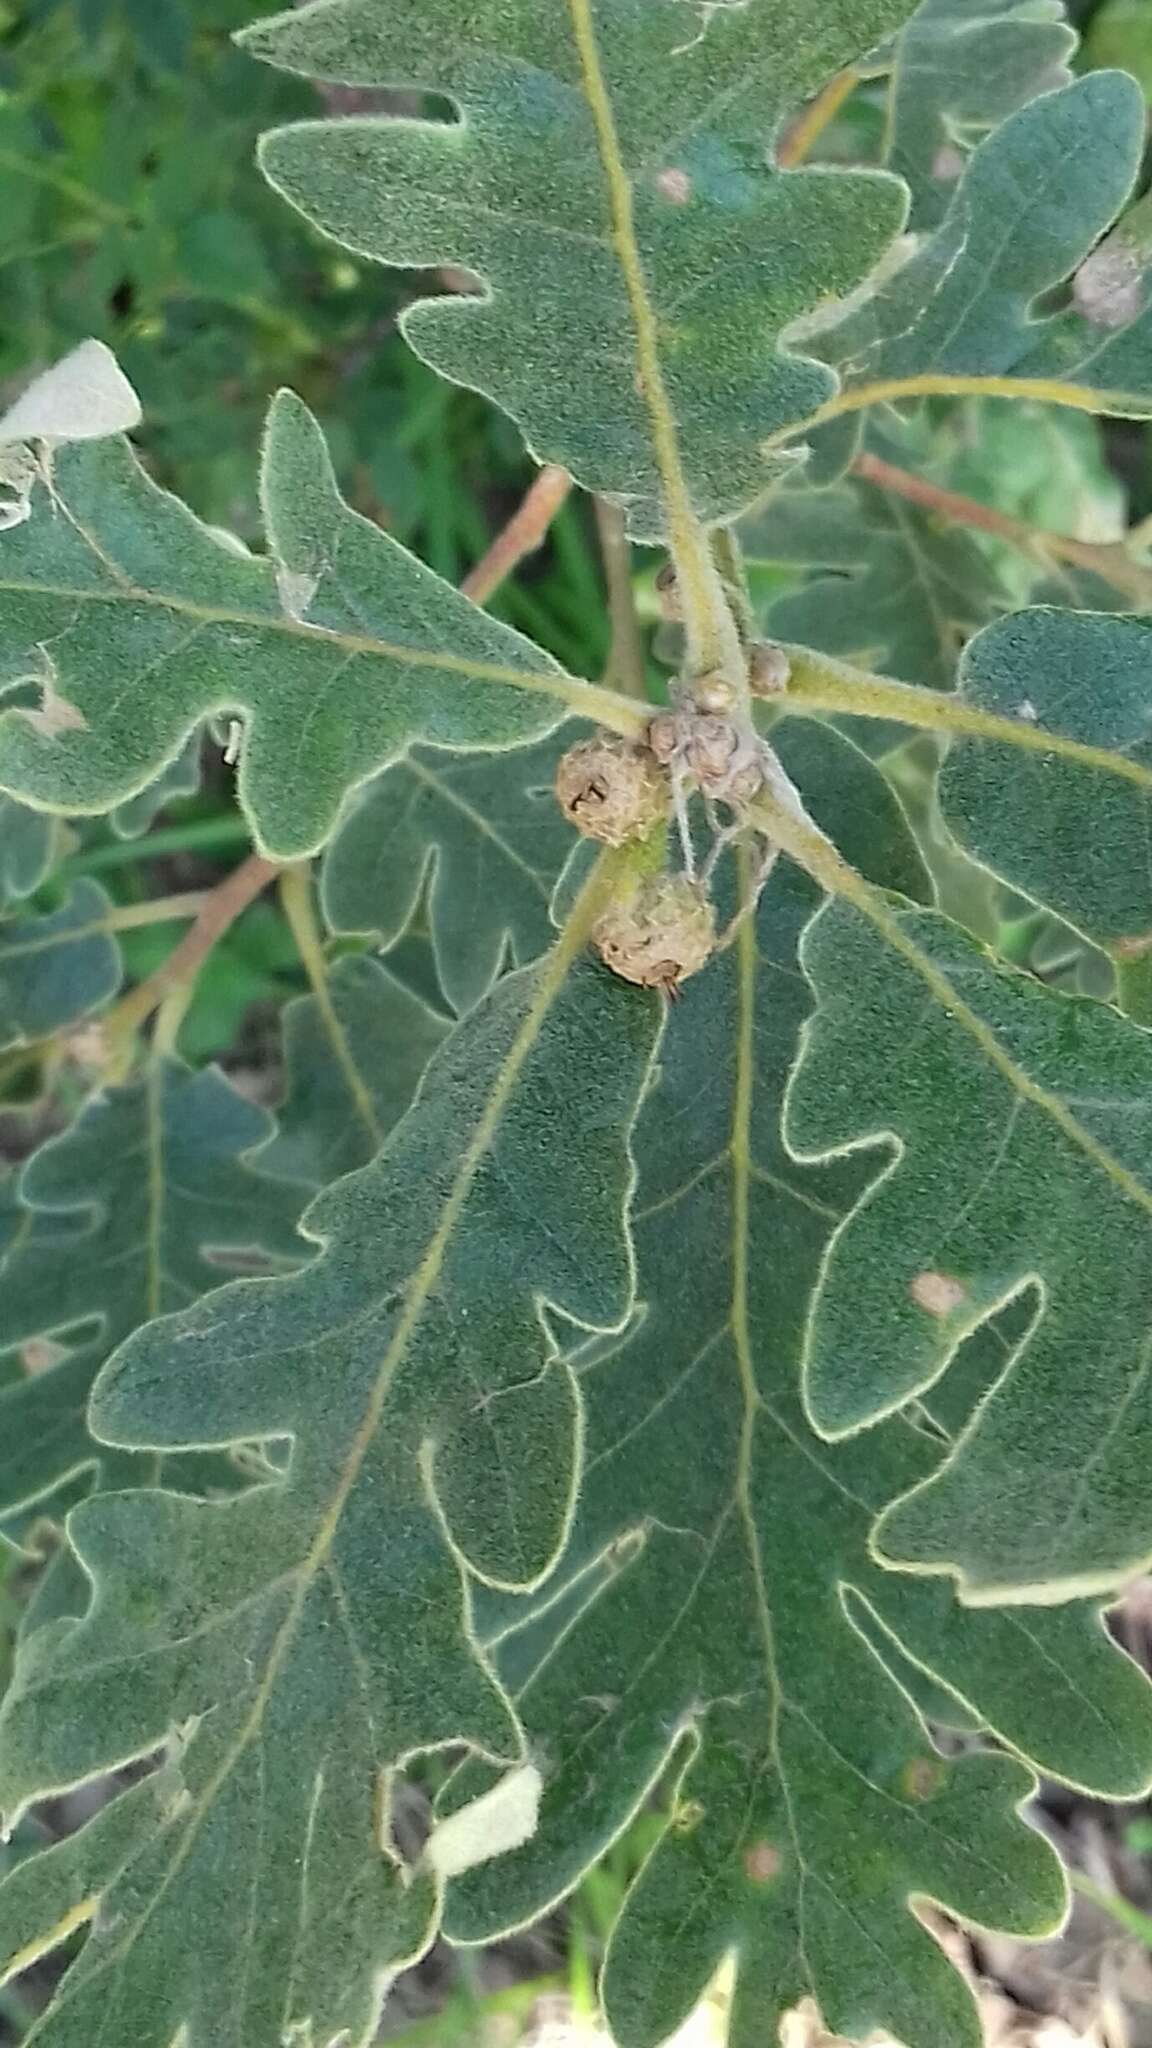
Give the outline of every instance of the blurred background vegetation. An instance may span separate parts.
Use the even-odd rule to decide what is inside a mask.
[[[146,421],[137,438],[150,470],[204,517],[259,546],[255,459],[267,397],[282,383],[300,391],[324,425],[347,497],[453,581],[467,571],[519,500],[533,473],[513,426],[480,398],[445,384],[410,355],[396,328],[398,312],[428,282],[361,264],[317,236],[264,186],[253,160],[262,129],[319,111],[314,89],[251,62],[231,46],[230,31],[275,6],[262,0],[0,0],[0,405],[29,377],[91,334],[110,344],[141,396]],[[608,1927],[653,1823],[649,1815],[588,1881],[563,1916],[492,1957],[428,1958],[392,2011],[387,2030],[414,2043],[517,2041],[544,1994],[559,1994],[565,2024],[591,2024],[594,1972]],[[1054,529],[1097,537],[1152,516],[1152,444],[1147,427],[1063,419],[1054,428],[1033,413],[994,408],[966,429],[955,406],[926,429],[966,440],[950,480],[985,501]],[[159,814],[70,825],[66,857],[44,896],[93,873],[121,904],[210,883],[239,859],[247,839],[217,747],[171,781]],[[226,1054],[232,1066],[276,1063],[275,1018],[285,998],[305,987],[295,945],[275,902],[264,899],[246,911],[208,962],[180,1042],[192,1061]],[[581,674],[596,676],[608,655],[603,580],[594,517],[578,497],[563,507],[545,548],[491,606]],[[1121,1816],[1106,1862],[1128,1858],[1127,1900],[1103,1882],[1087,1938],[1067,1965],[1096,1984],[1120,1916],[1146,1966],[1151,1926],[1129,1900],[1152,1897],[1144,1856],[1150,1820],[1143,1811]],[[1140,78],[1152,102],[1152,0],[1074,0],[1071,10],[1086,35],[1081,65],[1122,64]],[[38,1073],[0,1062],[0,1150],[14,1157],[42,1134]],[[882,109],[861,91],[826,142],[832,154],[865,154]],[[122,934],[129,977],[142,977],[170,950],[179,930],[150,924]],[[1152,1969],[1124,2010],[1125,2041],[1152,2043]],[[20,2039],[33,2012],[23,1992],[0,2005],[0,2038]],[[1082,1833],[1097,1823],[1064,1793],[1050,1799],[1052,1825]],[[0,1584],[0,1679],[21,1587]],[[762,572],[764,602],[805,579],[800,565]],[[641,614],[653,621],[652,557],[635,560]],[[79,1101],[85,1081],[58,1076],[57,1117]],[[1107,2042],[1102,1996],[1086,2030],[1069,2038]]]

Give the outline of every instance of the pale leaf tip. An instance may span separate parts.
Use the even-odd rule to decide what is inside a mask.
[[[538,1768],[529,1762],[508,1772],[494,1787],[432,1828],[423,1859],[436,1875],[445,1880],[522,1846],[535,1834],[543,1782]]]
[[[105,343],[89,338],[35,378],[0,418],[0,443],[35,441],[67,442],[102,438],[137,427],[143,416],[139,398]]]

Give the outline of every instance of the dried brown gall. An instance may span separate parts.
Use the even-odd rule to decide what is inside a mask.
[[[606,965],[621,978],[637,986],[662,988],[670,994],[706,964],[714,948],[716,935],[715,914],[701,887],[684,876],[662,875],[643,882],[631,898],[612,905],[598,923],[592,939]]]
[[[560,759],[555,776],[555,795],[566,816],[581,834],[613,847],[646,836],[665,815],[668,801],[667,783],[649,750],[610,735],[597,735],[573,747]]]

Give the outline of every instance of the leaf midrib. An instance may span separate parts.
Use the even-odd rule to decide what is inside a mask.
[[[328,1562],[340,1521],[380,1424],[396,1374],[437,1281],[477,1173],[548,1012],[584,945],[619,864],[619,855],[601,857],[586,882],[548,962],[537,991],[508,1052],[442,1208],[440,1221],[406,1291],[405,1304],[327,1509],[302,1562],[283,1578],[295,1581],[293,1597],[270,1648],[253,1703],[236,1738],[197,1798],[191,1802],[167,1870],[121,1942],[102,1956],[96,1966],[105,1973],[127,1956],[186,1862],[219,1792],[257,1735],[313,1583]],[[67,1984],[60,1993],[55,2011],[67,1997]]]
[[[363,655],[393,662],[400,666],[423,667],[548,695],[632,738],[644,732],[647,721],[643,707],[584,679],[570,677],[561,670],[536,671],[480,661],[445,651],[405,647],[368,636],[298,621],[285,614],[250,612],[229,607],[206,605],[187,598],[157,593],[130,584],[113,590],[77,588],[25,579],[0,579],[0,593],[56,599],[74,605],[140,605],[205,624],[246,628],[313,645],[327,645],[353,655]],[[244,700],[225,694],[211,710]],[[18,707],[4,707],[4,716],[19,717]]]

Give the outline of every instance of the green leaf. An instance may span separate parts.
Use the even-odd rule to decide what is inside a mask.
[[[1069,82],[1066,60],[1075,48],[1076,36],[1066,20],[1062,0],[935,0],[922,0],[896,41],[889,83],[885,162],[908,182],[913,194],[912,227],[918,232],[937,225],[947,206],[952,186],[963,171],[967,152],[981,136],[1038,95]]]
[[[535,958],[549,941],[548,905],[574,838],[552,795],[558,756],[580,735],[570,727],[536,745],[489,756],[418,749],[367,786],[333,836],[323,863],[322,901],[328,922],[336,932],[376,935],[384,947],[392,946],[406,928],[425,887],[439,981],[452,1008],[460,1015],[479,998],[494,978],[509,947],[519,964]]]
[[[918,899],[931,893],[924,860],[908,829],[908,820],[896,795],[855,740],[818,720],[781,724],[772,731],[772,743],[780,761],[797,786],[814,821],[826,830],[835,829],[844,858],[882,887]]]
[[[549,730],[567,705],[593,710],[599,693],[572,681],[547,656],[453,590],[339,498],[320,431],[300,402],[282,393],[270,415],[264,465],[264,496],[273,562],[240,555],[148,480],[123,442],[111,440],[65,448],[56,456],[52,495],[40,489],[29,521],[0,535],[0,678],[45,681],[45,647],[51,648],[50,709],[33,720],[17,708],[0,715],[0,786],[43,806],[79,812],[111,808],[157,778],[206,715],[231,711],[245,720],[239,794],[264,849],[291,858],[315,848],[329,834],[345,795],[418,737],[455,746],[502,747]]]
[[[33,893],[44,879],[51,866],[54,830],[51,819],[7,797],[0,796],[0,906],[6,906]]]
[[[260,1169],[318,1188],[368,1162],[410,1103],[429,1060],[446,1034],[450,1024],[379,963],[364,955],[340,959],[330,971],[324,998],[308,996],[287,1005],[282,1016],[289,1089],[278,1111],[278,1131],[260,1156]]]
[[[969,1994],[907,1908],[910,1895],[927,1895],[968,1920],[1038,1933],[1061,1917],[1061,1880],[1046,1848],[1014,1814],[1031,1781],[1017,1760],[992,1753],[945,1761],[900,1689],[905,1671],[1050,1771],[1101,1786],[1144,1785],[1152,1765],[1152,1696],[1086,1604],[1037,1616],[965,1611],[939,1581],[881,1571],[868,1552],[872,1517],[913,1471],[931,1471],[947,1446],[902,1417],[843,1445],[814,1436],[798,1396],[806,1306],[831,1235],[868,1180],[865,1161],[800,1165],[780,1140],[780,1106],[808,999],[795,954],[814,891],[793,869],[781,868],[736,946],[686,989],[665,1034],[659,1082],[638,1123],[636,1220],[639,1314],[622,1346],[593,1345],[575,1355],[588,1412],[586,1466],[577,1523],[557,1580],[562,1623],[515,1700],[534,1754],[549,1761],[539,1827],[529,1844],[453,1883],[446,1924],[452,1938],[479,1942],[549,1907],[621,1831],[673,1758],[679,1767],[669,1828],[627,1899],[609,1950],[605,1990],[609,2022],[620,2048],[655,2048],[681,2022],[727,1955],[736,1957],[728,2041],[737,2048],[773,2040],[784,2009],[812,1995],[830,2029],[864,2038],[874,2029],[918,2047],[980,2041]],[[514,1669],[520,1649],[511,1634],[495,1650]],[[452,1798],[476,1789],[469,1770]]]
[[[80,879],[62,908],[44,916],[0,921],[0,1047],[46,1037],[65,1028],[111,999],[120,984],[120,954],[109,923],[111,903],[104,891],[92,880]]]
[[[486,393],[516,419],[537,459],[562,463],[586,486],[628,501],[638,533],[662,532],[679,485],[705,519],[729,518],[761,489],[768,473],[756,443],[812,411],[833,389],[827,370],[781,341],[788,324],[857,284],[902,226],[904,187],[878,172],[780,174],[767,152],[782,116],[904,18],[908,0],[756,0],[741,6],[669,6],[661,0],[570,0],[554,6],[481,0],[463,18],[454,0],[328,0],[254,25],[240,41],[278,66],[362,86],[412,85],[450,98],[456,123],[377,118],[301,124],[266,136],[260,158],[270,182],[325,232],[357,252],[402,268],[463,267],[481,279],[483,294],[418,300],[400,319],[411,346],[444,375]]]
[[[77,1472],[107,1462],[123,1479],[142,1477],[136,1462],[107,1456],[86,1427],[87,1402],[96,1373],[117,1345],[140,1325],[220,1285],[239,1254],[261,1266],[298,1261],[304,1248],[295,1227],[302,1193],[246,1165],[244,1156],[267,1141],[272,1125],[266,1113],[243,1098],[213,1069],[195,1075],[173,1060],[155,1059],[141,1078],[93,1096],[70,1128],[41,1147],[22,1169],[18,1188],[25,1210],[22,1229],[0,1268],[0,1350],[69,1332],[86,1340],[58,1364],[0,1388],[0,1516],[53,1492]]]
[[[801,589],[777,599],[768,609],[767,621],[773,636],[848,658],[903,680],[943,690],[954,687],[957,654],[964,640],[1008,601],[994,565],[970,535],[871,485],[854,479],[831,491],[784,487],[742,529],[749,562],[794,563],[819,571]]]
[[[182,749],[166,766],[155,780],[146,785],[136,796],[118,806],[112,815],[113,830],[122,838],[133,839],[147,832],[161,812],[168,804],[180,798],[194,795],[200,788],[202,768],[203,737],[197,730],[192,733]]]
[[[1092,394],[1095,408],[1142,415],[1152,411],[1149,292],[1145,281],[1136,317],[1115,326],[1095,326],[1073,305],[1037,319],[1034,302],[1070,277],[1124,206],[1140,168],[1147,111],[1134,80],[1119,72],[1100,72],[1039,98],[1008,119],[976,150],[942,225],[865,304],[821,338],[819,351],[836,364],[848,388],[927,376],[1000,378],[1052,385],[1052,397],[1073,404]]]
[[[1152,884],[1147,857],[1152,779],[1149,713],[1152,706],[1152,623],[1145,619],[1037,608],[994,622],[968,648],[960,672],[961,695],[974,711],[1011,719],[1100,751],[1100,762],[1019,748],[974,734],[955,738],[941,778],[941,806],[958,837],[985,862],[1026,893],[1050,905],[1097,942],[1122,951],[1152,935]]]
[[[594,1330],[619,1325],[630,1311],[634,1276],[623,1214],[632,1182],[626,1134],[651,1063],[660,1009],[581,956],[599,898],[595,883],[552,955],[504,979],[437,1054],[420,1097],[374,1164],[330,1187],[309,1212],[307,1227],[323,1248],[298,1278],[238,1283],[135,1336],[103,1375],[92,1414],[100,1435],[139,1448],[291,1437],[288,1471],[225,1506],[158,1492],[99,1496],[73,1510],[69,1532],[97,1589],[91,1613],[75,1628],[41,1628],[25,1644],[3,1714],[3,1801],[13,1814],[44,1788],[81,1780],[181,1728],[179,1798],[110,1885],[96,1926],[41,2032],[51,2048],[87,2047],[113,1999],[120,2031],[138,2048],[165,2048],[182,2031],[195,2048],[236,2036],[249,2048],[278,2048],[285,2035],[367,2038],[390,1976],[432,1938],[439,1899],[430,1869],[404,1870],[389,1836],[393,1768],[416,1750],[465,1741],[492,1757],[519,1759],[522,1739],[507,1700],[469,1636],[463,1558],[489,1580],[524,1585],[547,1571],[568,1525],[579,1418],[572,1379],[541,1322],[541,1303]]]
[[[875,1155],[870,1187],[835,1233],[808,1324],[804,1397],[817,1428],[832,1440],[850,1435],[933,1385],[966,1335],[1016,1296],[1037,1285],[1042,1303],[1009,1369],[981,1408],[955,1460],[885,1524],[884,1555],[921,1568],[958,1570],[967,1600],[1055,1600],[1112,1586],[1152,1553],[1152,1528],[1139,1478],[1152,1449],[1152,1414],[1144,1391],[1148,1330],[1146,1278],[1152,1222],[1147,1106],[1152,1100],[1152,1039],[1099,1001],[1059,994],[998,964],[958,928],[929,913],[877,914],[887,945],[854,909],[838,904],[814,922],[803,959],[819,999],[787,1101],[786,1142],[797,1156],[818,1159],[865,1146]]]

